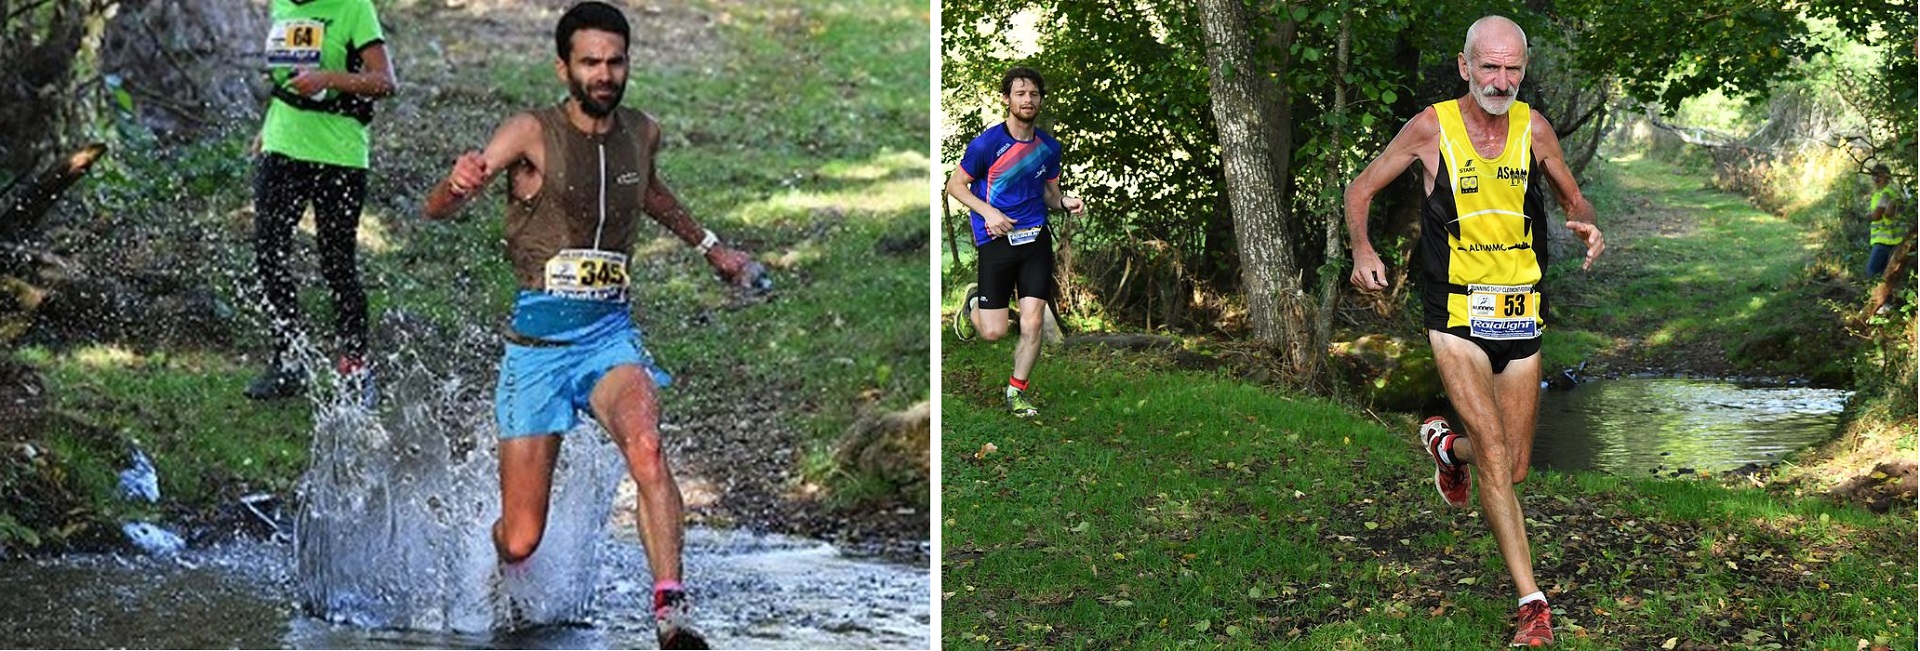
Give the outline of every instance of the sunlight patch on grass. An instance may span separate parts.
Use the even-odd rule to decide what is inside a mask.
[[[927,170],[928,160],[923,152],[899,151],[883,151],[864,161],[832,161],[820,167],[817,174],[827,178],[849,181],[873,181],[904,174],[921,175]]]
[[[115,369],[136,368],[144,365],[144,359],[137,354],[118,345],[106,344],[89,346],[74,351],[70,357],[73,362],[91,369]]]
[[[395,222],[399,219],[373,210],[366,210],[361,217],[356,236],[358,245],[364,254],[380,255],[390,252],[394,247],[386,224]]]
[[[741,206],[735,214],[742,222],[757,225],[768,225],[801,215],[819,218],[873,222],[893,221],[900,212],[925,209],[926,199],[923,179],[914,178],[871,183],[855,187],[821,192],[789,191],[762,201]]]

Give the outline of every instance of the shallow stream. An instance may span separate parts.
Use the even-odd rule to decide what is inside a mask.
[[[1761,386],[1726,380],[1652,377],[1590,380],[1569,390],[1544,391],[1532,460],[1535,467],[1563,470],[1598,470],[1624,475],[1666,475],[1735,470],[1748,464],[1769,465],[1800,449],[1826,441],[1835,435],[1850,391],[1793,386]]]

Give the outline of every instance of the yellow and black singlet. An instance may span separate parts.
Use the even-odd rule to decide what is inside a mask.
[[[1531,150],[1529,105],[1516,101],[1508,113],[1508,132],[1504,150],[1494,159],[1481,158],[1467,134],[1456,99],[1434,105],[1440,124],[1439,154],[1434,186],[1423,203],[1420,251],[1426,328],[1462,332],[1484,340],[1512,340],[1538,338],[1545,324],[1540,281],[1547,264],[1546,211],[1539,192],[1528,192],[1542,179]]]

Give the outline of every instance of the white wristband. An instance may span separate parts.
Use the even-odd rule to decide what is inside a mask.
[[[704,234],[703,240],[697,246],[699,252],[703,255],[707,254],[713,247],[719,245],[719,238],[710,230],[703,230]]]

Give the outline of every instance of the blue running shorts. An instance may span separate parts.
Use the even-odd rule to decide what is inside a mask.
[[[553,299],[531,292],[524,292],[516,302],[515,331],[553,343],[534,346],[507,343],[496,389],[496,415],[501,439],[565,433],[580,423],[579,412],[592,412],[589,400],[593,388],[608,371],[620,365],[640,365],[659,389],[671,385],[672,377],[656,365],[623,303],[618,311],[609,310],[583,325],[555,331],[527,315],[542,313],[542,304]],[[546,331],[536,336],[526,330]]]

